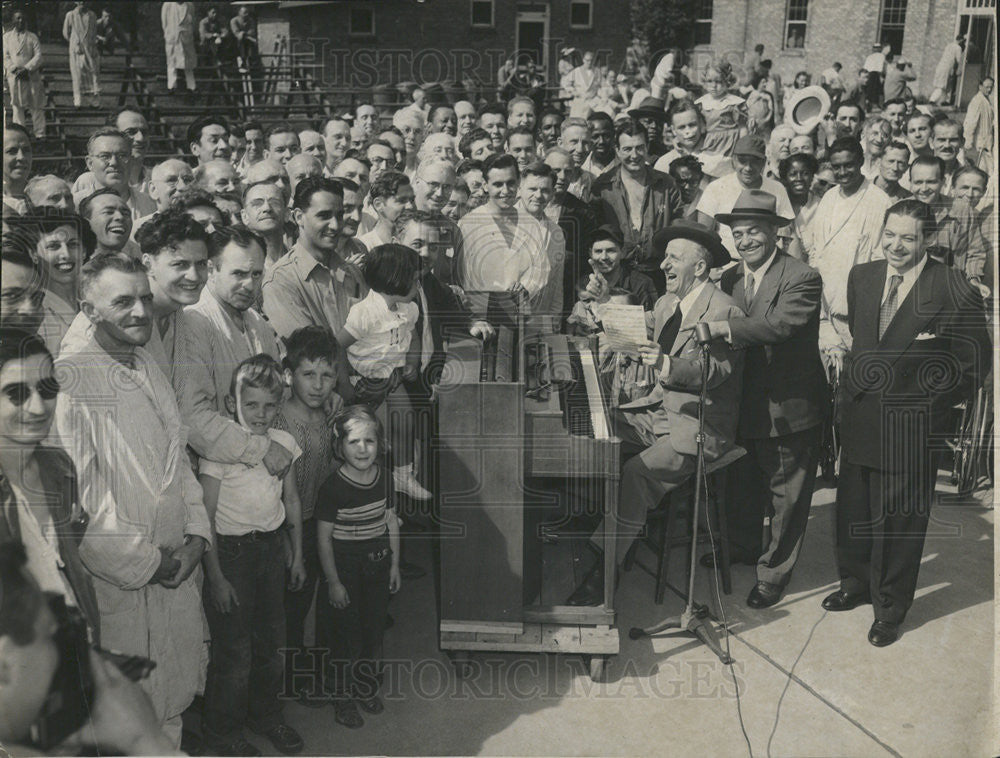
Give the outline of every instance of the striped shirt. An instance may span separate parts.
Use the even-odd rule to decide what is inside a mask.
[[[390,512],[392,506],[389,496],[389,482],[383,467],[379,466],[378,473],[374,481],[368,485],[360,484],[347,476],[339,469],[329,476],[318,491],[315,513],[317,520],[333,523],[333,540],[355,543],[380,537],[387,533],[387,518],[393,517]]]

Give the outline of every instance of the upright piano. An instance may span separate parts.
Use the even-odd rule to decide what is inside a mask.
[[[441,642],[444,649],[559,650],[603,655],[618,652],[618,639],[614,624],[614,521],[601,537],[605,556],[605,597],[602,605],[582,608],[564,604],[582,567],[560,565],[572,559],[572,551],[543,544],[539,527],[565,521],[571,506],[584,499],[604,513],[615,512],[618,491],[620,444],[614,433],[593,350],[588,341],[552,333],[547,324],[537,324],[521,316],[513,304],[491,300],[487,317],[498,333],[487,342],[465,335],[454,335],[448,342],[446,363],[438,390],[438,434],[435,445],[441,536]],[[477,639],[495,642],[477,647]],[[585,539],[577,539],[577,555]]]

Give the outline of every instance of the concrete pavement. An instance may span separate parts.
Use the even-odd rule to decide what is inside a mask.
[[[622,652],[610,661],[604,683],[593,683],[580,656],[473,653],[473,676],[461,681],[438,648],[432,577],[409,582],[391,604],[396,623],[386,636],[388,667],[384,714],[366,717],[364,728],[350,731],[333,722],[333,708],[309,709],[294,703],[285,708],[289,723],[301,731],[311,755],[362,755],[749,756],[740,717],[755,756],[895,756],[936,758],[997,755],[991,704],[993,673],[993,532],[992,489],[966,499],[943,498],[934,509],[936,521],[926,544],[916,600],[896,644],[879,650],[866,641],[872,618],[870,605],[844,613],[825,613],[819,601],[837,586],[832,536],[834,489],[818,484],[802,556],[785,598],[775,607],[755,612],[743,602],[754,581],[752,567],[733,567],[734,594],[723,597],[723,610],[730,624],[729,646],[736,662],[730,671],[694,639],[682,634],[632,641],[627,630],[682,611],[683,601],[669,591],[662,607],[652,603],[653,580],[636,569],[624,576],[618,594]],[[700,569],[697,597],[722,617],[706,570]],[[683,550],[676,550],[670,580],[683,583]],[[427,566],[431,562],[428,545],[418,545],[409,557]],[[740,687],[735,698],[734,673]]]

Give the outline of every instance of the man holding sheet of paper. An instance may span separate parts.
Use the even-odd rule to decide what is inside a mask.
[[[654,339],[639,346],[637,358],[657,372],[658,381],[648,396],[619,407],[615,420],[615,432],[622,440],[622,459],[631,455],[623,467],[618,505],[616,560],[620,563],[645,521],[647,510],[656,507],[663,495],[692,476],[696,468],[699,393],[701,386],[703,353],[693,334],[697,322],[723,320],[743,313],[736,303],[709,280],[709,271],[730,262],[730,257],[717,233],[702,225],[682,220],[656,233],[651,240],[656,255],[661,256],[667,291],[654,305]],[[723,341],[712,342],[709,352],[708,389],[705,411],[705,460],[713,461],[734,447],[742,382],[742,355]],[[571,605],[594,605],[603,602],[603,561],[601,557],[567,601]],[[594,546],[600,549],[605,527],[603,522],[592,537]]]

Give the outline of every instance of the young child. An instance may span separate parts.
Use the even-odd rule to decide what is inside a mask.
[[[285,592],[286,633],[287,647],[298,652],[286,654],[286,667],[298,673],[317,660],[306,657],[305,640],[305,621],[311,607],[320,573],[314,513],[317,490],[335,469],[332,450],[331,418],[343,405],[342,399],[335,391],[338,361],[338,346],[328,329],[318,326],[308,326],[293,331],[286,343],[287,352],[283,361],[286,381],[290,386],[291,392],[276,416],[273,428],[290,433],[303,453],[292,465],[301,504],[302,550],[305,578],[300,590]],[[299,702],[311,707],[321,706],[326,702],[315,691],[299,692]],[[322,637],[323,626],[317,616],[315,641],[317,647],[325,647]],[[305,683],[308,679],[291,677],[292,684]],[[313,670],[314,675],[320,674],[317,664]]]
[[[280,694],[284,669],[279,651],[285,644],[284,599],[286,568],[290,570],[290,588],[297,589],[303,582],[301,511],[294,473],[289,473],[282,480],[270,474],[264,465],[224,464],[201,460],[199,477],[204,493],[204,502],[215,533],[215,547],[204,554],[205,580],[204,604],[212,638],[202,728],[208,752],[217,755],[253,755],[257,749],[242,737],[243,724],[268,737],[280,753],[297,753],[304,747],[301,737],[283,721]],[[238,422],[255,434],[265,435],[292,452],[294,461],[302,452],[290,434],[272,428],[285,388],[281,366],[267,354],[260,354],[241,362],[234,373],[226,406]]]
[[[706,69],[702,81],[707,93],[696,100],[696,104],[701,108],[706,124],[706,134],[704,144],[704,152],[726,155],[730,155],[738,139],[746,133],[747,117],[745,99],[730,91],[737,81],[731,64],[723,60],[711,62]]]
[[[390,594],[397,592],[401,583],[399,567],[399,528],[391,497],[392,488],[380,462],[384,454],[382,427],[368,406],[352,405],[339,412],[333,421],[334,453],[341,465],[320,487],[316,505],[318,551],[324,577],[320,591],[321,602],[328,603],[323,617],[330,619],[326,637],[331,641],[331,657],[328,664],[326,689],[332,694],[336,721],[351,729],[364,725],[358,704],[369,714],[379,714],[384,707],[378,696],[382,639]]]
[[[417,500],[429,500],[432,496],[416,479],[413,468],[415,430],[411,396],[416,394],[421,354],[421,329],[415,329],[421,312],[415,301],[420,271],[419,258],[413,250],[397,244],[379,245],[370,251],[364,262],[364,277],[371,291],[364,299],[352,306],[344,326],[336,336],[338,344],[345,349],[351,366],[358,374],[354,387],[354,402],[366,404],[376,411],[391,392],[399,423],[391,424],[394,490]]]

